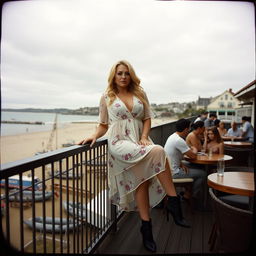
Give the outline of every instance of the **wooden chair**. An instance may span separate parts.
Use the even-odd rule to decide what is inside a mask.
[[[215,223],[212,230],[209,240],[210,248],[211,250],[215,249],[217,252],[232,253],[236,253],[249,252],[249,250],[252,245],[252,235],[253,217],[253,213],[250,211],[243,210],[229,205],[218,199],[211,188],[209,188],[209,193],[211,197],[213,204],[213,209],[215,216]]]

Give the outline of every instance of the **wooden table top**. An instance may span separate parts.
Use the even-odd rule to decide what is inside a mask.
[[[224,141],[231,141],[233,137],[234,141],[243,141],[247,139],[245,137],[241,137],[229,136],[221,136]]]
[[[233,147],[248,147],[252,146],[252,143],[250,142],[232,141],[234,142],[230,141],[224,141],[224,145],[230,146]]]
[[[223,158],[225,162],[226,161],[229,161],[233,159],[233,157],[228,155],[220,154],[212,154],[212,156],[208,156],[207,154],[205,155],[196,155],[198,156],[194,159],[192,159],[188,157],[185,155],[185,160],[186,160],[192,163],[203,164],[215,164],[217,163],[219,159]]]
[[[254,196],[255,187],[254,182],[254,172],[224,172],[224,176],[218,176],[217,173],[213,173],[209,175],[208,176],[208,182],[207,180],[208,185],[214,189],[224,192],[232,194],[235,194],[247,196]]]

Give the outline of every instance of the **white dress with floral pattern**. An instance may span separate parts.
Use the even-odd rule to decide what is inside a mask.
[[[146,180],[150,180],[149,187],[149,199],[150,207],[153,207],[161,201],[165,195],[165,192],[157,178],[156,175],[165,170],[166,155],[162,147],[158,145],[154,145],[152,141],[152,145],[144,146],[138,144],[141,136],[143,125],[142,121],[152,117],[149,107],[144,107],[144,105],[137,97],[133,96],[133,107],[131,113],[127,108],[125,104],[117,97],[111,105],[109,105],[109,99],[107,95],[103,94],[100,101],[100,109],[99,113],[100,123],[107,124],[109,128],[107,133],[108,139],[108,183],[111,202],[119,206],[126,211],[136,211],[137,207],[135,199],[135,191],[138,186]],[[146,94],[145,97],[147,101]]]

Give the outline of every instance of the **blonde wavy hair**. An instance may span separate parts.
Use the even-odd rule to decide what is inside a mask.
[[[127,67],[128,68],[131,80],[130,84],[128,86],[128,91],[130,92],[138,98],[139,98],[142,103],[146,105],[148,105],[145,94],[143,89],[140,85],[140,80],[137,76],[132,66],[128,61],[122,60],[114,64],[111,69],[110,72],[108,79],[108,86],[106,90],[106,92],[109,98],[110,98],[109,105],[111,105],[115,99],[117,94],[118,94],[118,90],[116,85],[115,82],[115,76],[117,68],[119,65],[123,65]]]

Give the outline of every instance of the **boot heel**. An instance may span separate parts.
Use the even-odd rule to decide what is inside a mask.
[[[168,213],[169,214],[170,212],[174,220],[175,224],[183,227],[190,228],[190,226],[185,220],[182,215],[182,213],[180,203],[180,199],[176,196],[167,196],[166,210]],[[167,222],[169,218],[170,217],[167,217]]]

